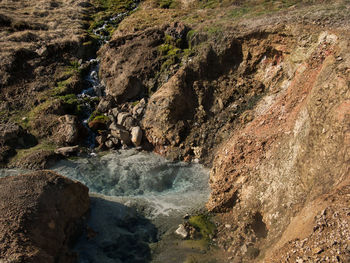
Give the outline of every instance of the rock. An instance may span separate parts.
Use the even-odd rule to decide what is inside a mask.
[[[131,117],[130,113],[124,112],[122,112],[118,114],[117,119],[117,124],[122,125],[124,125],[125,120],[129,117]]]
[[[113,137],[109,139],[113,142],[113,143],[116,147],[119,143],[119,140],[116,138]]]
[[[0,148],[0,164],[4,164],[7,163],[8,159],[13,156],[17,154],[16,153],[15,149],[9,146],[5,145],[1,147]]]
[[[125,126],[129,131],[136,123],[136,122],[132,116],[130,115],[128,116],[126,116],[125,121],[124,119],[123,126]]]
[[[101,113],[109,112],[107,111],[112,108],[115,104],[113,97],[109,96],[105,96],[107,97],[102,98],[99,103],[96,109]]]
[[[31,147],[37,144],[37,141],[33,135],[27,133],[20,125],[14,123],[8,122],[10,123],[0,123],[0,145],[7,145],[11,147],[12,148],[24,148]]]
[[[187,32],[189,31],[189,29],[184,23],[180,22],[173,22],[167,29],[165,33],[166,35],[170,35],[173,39],[180,39],[185,40]]]
[[[184,225],[182,224],[181,223],[177,229],[176,229],[175,233],[180,236],[184,239],[188,237],[188,233]]]
[[[105,142],[105,146],[108,148],[113,148],[114,146],[114,142],[112,140],[108,140]]]
[[[95,141],[96,139],[96,141],[99,145],[103,145],[105,142],[107,138],[105,135],[106,134],[101,134],[103,135],[96,136]]]
[[[88,211],[90,203],[88,193],[88,188],[78,182],[76,182],[50,171],[38,171],[30,174],[0,178],[0,261],[9,262],[44,263],[74,263],[78,257],[68,248],[80,232],[82,225],[82,218]]]
[[[119,104],[133,99],[137,99],[141,97],[146,93],[148,82],[153,77],[155,72],[159,69],[161,57],[158,51],[158,46],[163,43],[165,26],[160,28],[154,28],[135,33],[121,35],[115,34],[108,44],[103,46],[99,52],[101,58],[100,69],[101,80],[105,81],[106,87],[106,94],[113,96]]]
[[[109,127],[109,130],[114,130],[125,129],[125,127],[114,122],[112,122]]]
[[[72,115],[65,115],[61,117],[60,116],[59,121],[60,123],[58,127],[54,137],[57,144],[62,145],[74,145],[78,144],[81,139],[81,134],[83,134],[83,127],[76,116]]]
[[[118,108],[114,108],[110,110],[110,114],[115,118],[117,118],[117,117],[119,113],[119,109]]]
[[[132,110],[132,114],[134,118],[140,118],[143,114],[145,110],[146,104],[146,102],[144,98],[142,99],[141,99],[139,103],[134,106]]]
[[[59,148],[55,150],[56,155],[57,154],[60,154],[66,157],[73,155],[75,155],[77,152],[79,148],[79,147],[77,144],[76,146],[66,147]]]
[[[131,143],[131,139],[130,134],[127,130],[123,129],[118,129],[116,130],[111,130],[111,135],[116,138],[121,140],[121,143],[124,145],[130,145]]]
[[[17,167],[25,169],[35,170],[40,169],[47,169],[54,165],[60,158],[61,157],[54,152],[55,151],[49,150],[35,150],[21,157],[13,163],[10,164],[10,167]]]
[[[138,126],[131,128],[131,140],[133,144],[137,147],[141,145],[142,137],[142,131],[140,127]]]

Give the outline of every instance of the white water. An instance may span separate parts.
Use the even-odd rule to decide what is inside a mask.
[[[189,164],[181,162],[172,162],[154,154],[131,149],[107,154],[101,157],[80,158],[75,160],[67,160],[61,161],[52,169],[60,174],[81,182],[89,187],[91,199],[91,211],[87,224],[97,235],[89,239],[86,231],[80,238],[75,248],[79,255],[79,263],[151,262],[151,251],[148,245],[153,242],[164,232],[176,227],[184,214],[193,210],[204,206],[209,194],[208,179],[209,171],[198,164]],[[19,174],[26,171],[0,169],[0,177]]]

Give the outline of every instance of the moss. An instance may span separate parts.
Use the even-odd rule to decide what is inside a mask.
[[[92,121],[99,121],[105,123],[109,122],[109,118],[107,116],[103,115],[99,115],[95,117]]]
[[[88,122],[97,121],[103,122],[106,123],[109,121],[109,118],[106,116],[102,114],[98,111],[95,110],[90,116],[88,120]]]
[[[190,224],[198,230],[201,235],[202,239],[209,241],[211,236],[213,235],[216,229],[215,225],[211,222],[210,217],[209,215],[198,215],[190,217],[189,222]]]

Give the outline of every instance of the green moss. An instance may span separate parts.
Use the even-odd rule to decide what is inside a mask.
[[[109,119],[107,116],[103,115],[98,115],[100,116],[96,116],[92,121],[99,121],[105,123],[106,123],[110,120]]]
[[[109,122],[109,118],[106,116],[97,111],[94,111],[90,116],[88,120],[88,122],[95,121],[99,121],[105,123]]]
[[[210,217],[207,215],[198,215],[190,217],[189,222],[190,224],[198,230],[201,235],[202,239],[208,241],[210,240],[210,236],[213,235],[216,229],[215,224],[210,221]]]

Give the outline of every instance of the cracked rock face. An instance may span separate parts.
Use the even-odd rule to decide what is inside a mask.
[[[0,179],[0,262],[30,262],[41,263],[60,262],[64,263],[75,262],[77,256],[68,249],[79,231],[83,216],[87,213],[90,203],[88,192],[88,188],[80,183],[76,182],[50,171],[43,170],[24,175],[6,177]]]

